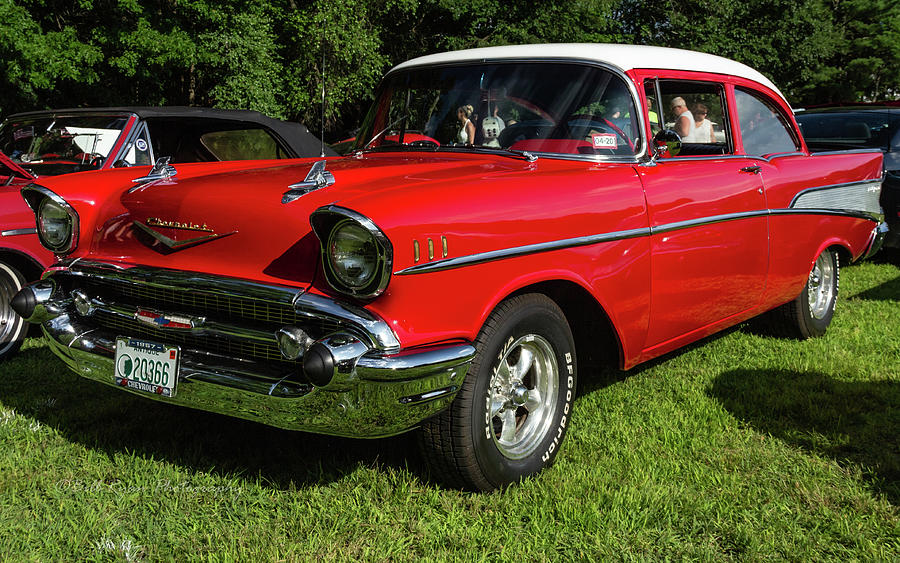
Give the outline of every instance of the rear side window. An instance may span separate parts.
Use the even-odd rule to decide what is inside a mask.
[[[755,93],[736,87],[735,92],[736,109],[738,113],[739,125],[745,153],[749,155],[761,156],[799,151],[800,147],[792,132],[792,128],[788,119],[771,101],[764,98]]]
[[[225,161],[230,160],[255,160],[287,158],[275,140],[265,129],[242,129],[211,132],[201,135],[200,140],[204,147],[208,150],[219,160]]]

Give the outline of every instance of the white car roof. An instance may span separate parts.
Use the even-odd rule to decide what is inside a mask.
[[[624,71],[635,69],[657,69],[695,71],[737,76],[757,82],[770,88],[784,98],[780,91],[768,78],[746,65],[723,57],[694,51],[662,47],[610,44],[573,43],[569,44],[537,44],[480,48],[440,53],[415,58],[396,66],[392,71],[415,66],[481,60],[514,59],[577,59],[601,62]]]

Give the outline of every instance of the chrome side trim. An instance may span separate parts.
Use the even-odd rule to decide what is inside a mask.
[[[745,212],[712,216],[655,226],[647,228],[613,232],[527,245],[500,250],[486,252],[413,266],[397,271],[394,275],[410,275],[448,270],[511,258],[551,251],[655,235],[707,225],[753,218],[780,215],[834,215],[867,220],[879,223],[881,219],[865,211],[842,209],[828,209],[801,208],[793,209],[756,210]]]
[[[883,152],[879,149],[863,148],[858,149],[836,150],[817,152],[811,152],[809,156],[826,156],[838,154],[854,154],[875,153],[879,153]]]
[[[650,235],[652,231],[648,228],[637,229],[592,235],[522,246],[436,261],[427,264],[417,265],[395,272],[395,275],[408,275],[434,272],[452,269],[505,259],[562,249],[570,248],[641,237]]]
[[[881,192],[882,179],[877,179],[809,188],[798,193],[793,199],[789,207],[793,209],[823,209],[852,210],[867,213],[874,216],[878,216],[883,214],[879,201]]]
[[[0,236],[5,237],[13,236],[28,235],[37,234],[37,228],[23,228],[21,229],[14,229],[10,230],[0,231]]]

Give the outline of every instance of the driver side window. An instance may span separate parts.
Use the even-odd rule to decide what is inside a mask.
[[[683,146],[678,156],[721,155],[733,153],[724,86],[718,83],[694,81],[659,80],[660,100],[650,112],[651,128],[660,127],[675,131],[681,139]],[[663,114],[658,126],[652,123],[657,107]]]

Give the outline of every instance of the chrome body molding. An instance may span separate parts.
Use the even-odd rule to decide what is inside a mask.
[[[408,275],[435,272],[464,267],[494,261],[552,251],[626,239],[647,236],[652,233],[649,228],[614,232],[533,244],[441,260],[414,266],[395,272],[395,275]]]
[[[394,435],[410,429],[448,406],[465,376],[475,351],[471,345],[461,344],[454,346],[435,347],[393,356],[371,352],[359,358],[352,373],[340,390],[333,391],[316,388],[308,384],[267,374],[255,362],[236,362],[183,349],[176,396],[169,398],[118,388],[154,400],[237,417],[287,429],[341,436],[373,438]],[[45,322],[42,327],[52,349],[75,373],[89,379],[115,387],[114,372],[115,335],[96,330],[79,322],[74,314],[66,313]]]
[[[789,209],[763,209],[744,212],[711,216],[637,229],[618,231],[520,246],[420,264],[397,271],[394,275],[409,275],[435,272],[545,252],[648,236],[724,222],[779,215],[833,215],[866,220],[880,224],[884,218],[879,202],[881,179],[814,188],[803,191],[796,196]]]
[[[37,228],[23,228],[21,229],[15,229],[0,231],[0,236],[5,237],[26,235],[30,235],[37,234]]]
[[[795,196],[790,205],[790,209],[820,209],[851,210],[866,213],[879,218],[879,223],[883,213],[879,202],[881,193],[882,179],[865,181],[810,188],[799,193]]]

